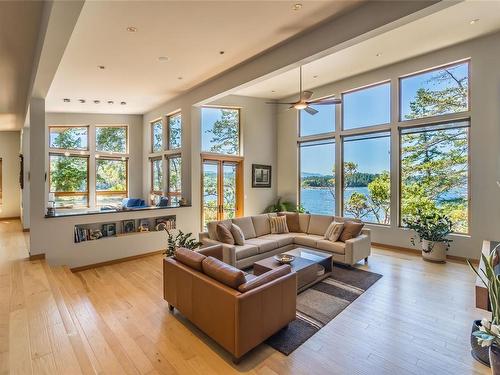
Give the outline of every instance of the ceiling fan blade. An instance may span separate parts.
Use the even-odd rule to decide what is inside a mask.
[[[264,102],[267,104],[278,104],[291,105],[296,103],[280,102]]]
[[[311,98],[313,94],[313,92],[311,91],[303,91],[301,95],[301,100],[307,100]]]
[[[312,115],[314,115],[318,113],[318,111],[311,107],[307,107],[303,109],[309,114]]]
[[[316,102],[312,103],[308,103],[308,104],[319,105],[324,105],[339,104],[342,102],[341,99],[326,99],[328,100],[323,100]]]
[[[325,97],[315,99],[308,101],[308,104],[312,104],[322,101],[330,99],[334,99],[336,96],[334,95],[330,95]]]
[[[291,105],[291,106],[286,109],[289,110],[296,108],[294,106],[294,105]]]

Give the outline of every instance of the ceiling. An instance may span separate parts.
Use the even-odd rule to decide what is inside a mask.
[[[0,121],[0,131],[17,130],[23,127],[27,106],[28,92],[30,87],[36,43],[37,43],[43,3],[32,1],[0,1]]]
[[[500,30],[500,1],[465,1],[365,41],[330,55],[314,61],[303,66],[304,89],[317,87],[416,56]],[[235,94],[240,95],[276,99],[284,98],[297,93],[299,89],[299,67],[235,92]],[[479,20],[471,25],[471,20]]]
[[[143,113],[242,62],[317,24],[356,7],[363,1],[309,1],[301,1],[302,7],[299,11],[292,9],[296,1],[179,1],[145,2],[86,1],[84,5],[46,99],[46,111],[51,112],[115,113]],[[128,32],[127,27],[136,27],[136,32]],[[169,61],[159,61],[158,57],[167,57]],[[64,102],[63,98],[69,98],[70,102]],[[85,103],[80,103],[78,99],[85,99]]]

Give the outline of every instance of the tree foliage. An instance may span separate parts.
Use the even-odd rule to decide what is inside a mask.
[[[239,111],[235,109],[220,108],[221,118],[215,121],[212,128],[205,131],[212,135],[210,142],[211,142],[210,152],[235,155],[239,153]]]

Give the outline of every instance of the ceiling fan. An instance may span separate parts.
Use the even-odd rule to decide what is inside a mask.
[[[317,114],[319,112],[317,110],[311,107],[311,105],[323,105],[340,104],[342,99],[336,99],[334,95],[329,96],[317,99],[310,100],[313,94],[313,91],[302,90],[302,66],[300,66],[300,93],[299,100],[295,102],[266,102],[267,104],[271,104],[290,105],[289,109],[294,108],[298,110],[305,110],[308,114],[313,115]]]

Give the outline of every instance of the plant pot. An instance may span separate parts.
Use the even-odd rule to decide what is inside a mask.
[[[489,367],[490,367],[490,363],[489,348],[487,347],[482,347],[478,344],[477,339],[472,333],[479,330],[481,326],[481,319],[473,321],[470,339],[471,347],[471,356],[479,362]]]
[[[492,374],[495,375],[500,375],[500,348],[496,345],[494,344],[489,347],[489,352],[490,366],[492,370]]]
[[[428,261],[440,263],[445,263],[446,261],[447,243],[443,242],[435,242],[426,240],[422,240],[422,255],[423,259]]]

